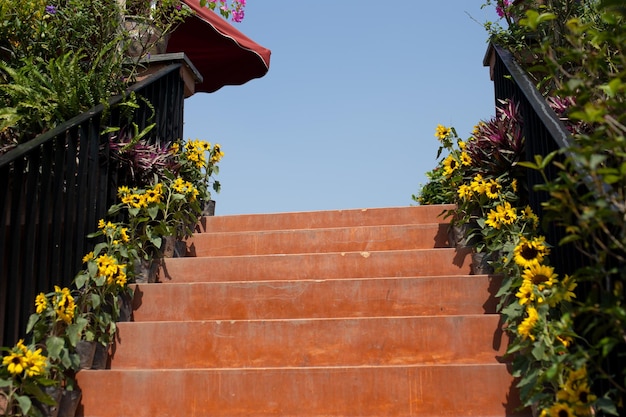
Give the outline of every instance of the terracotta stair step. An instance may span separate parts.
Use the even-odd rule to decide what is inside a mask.
[[[93,417],[155,417],[178,416],[193,417],[216,416],[374,416],[414,416],[427,417],[454,416],[511,417],[518,405],[513,398],[519,398],[512,387],[512,379],[504,364],[475,365],[432,365],[357,367],[206,369],[80,371],[77,376],[79,385],[87,392],[101,394],[84,396],[78,415]]]
[[[316,280],[196,283],[140,284],[135,286],[134,321],[172,321],[226,319],[265,319],[353,317],[427,315],[447,315],[495,313],[496,301],[493,296],[501,284],[501,276],[461,275],[459,276]]]
[[[488,315],[354,318],[332,319],[230,320],[176,322],[134,322],[119,323],[118,341],[111,362],[111,369],[214,368],[340,366],[464,363],[493,363],[505,353],[503,334],[499,329],[499,315]]]
[[[195,282],[287,280],[349,278],[368,278],[398,276],[470,275],[470,262],[469,251],[458,251],[452,248],[431,249],[372,252],[368,251],[315,254],[297,254],[190,258],[170,258],[165,260],[161,276],[162,282]]]
[[[448,225],[440,224],[420,225],[368,226],[315,229],[221,233],[197,233],[187,241],[188,256],[219,256],[310,253],[354,251],[371,251],[438,248],[448,247]]]
[[[451,205],[427,205],[421,206],[341,210],[281,213],[219,216],[204,217],[201,221],[201,231],[217,232],[256,231],[302,229],[365,226],[415,224],[448,223],[450,219],[441,214],[455,206]]]

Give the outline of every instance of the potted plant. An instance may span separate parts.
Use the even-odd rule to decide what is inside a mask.
[[[87,322],[80,317],[75,300],[76,294],[66,287],[62,288],[55,286],[53,291],[47,294],[41,293],[36,297],[35,302],[36,311],[30,316],[26,333],[32,335],[32,344],[38,348],[35,352],[43,352],[47,357],[49,364],[49,377],[61,389],[60,393],[59,406],[75,410],[81,394],[76,384],[75,375],[80,369],[80,359],[76,348]],[[44,404],[48,400],[44,397]]]
[[[61,391],[57,389],[58,381],[51,379],[50,374],[51,365],[47,357],[43,355],[41,347],[28,346],[20,339],[13,348],[2,348],[5,353],[0,364],[0,416],[30,416],[35,414],[35,408],[41,413],[50,415],[58,406],[61,400]]]
[[[176,162],[176,171],[178,175],[198,190],[198,198],[203,209],[202,215],[207,215],[206,208],[210,207],[211,195],[210,188],[219,193],[221,186],[220,182],[214,179],[214,175],[219,174],[219,168],[218,164],[224,155],[220,145],[201,140],[196,139],[185,142],[179,141],[172,144],[171,151],[175,158]]]
[[[88,236],[104,239],[94,246],[94,251],[86,255],[83,259],[86,268],[75,276],[74,283],[79,292],[79,310],[84,316],[87,323],[83,330],[82,336],[84,340],[96,342],[96,357],[94,361],[94,368],[104,368],[106,364],[108,349],[114,339],[117,321],[130,319],[130,306],[133,294],[132,289],[128,287],[128,266],[136,256],[135,250],[130,242],[130,234],[128,228],[122,223],[105,222],[102,218],[98,224],[98,231]]]
[[[120,0],[120,5],[123,15],[123,27],[129,41],[126,51],[128,56],[141,58],[149,54],[160,54],[165,53],[170,34],[187,16],[191,15],[191,10],[178,0]]]

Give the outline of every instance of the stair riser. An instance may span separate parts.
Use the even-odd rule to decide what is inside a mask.
[[[449,210],[455,206],[449,205],[429,205],[410,207],[343,210],[268,214],[203,217],[201,224],[201,230],[211,232],[227,232],[265,230],[281,230],[342,227],[417,224],[449,223],[451,218],[446,218],[443,214],[445,210]]]
[[[253,282],[201,283],[141,284],[135,286],[134,321],[168,321],[230,319],[271,319],[394,316],[433,315],[448,315],[494,313],[496,301],[493,297],[501,282],[500,277],[480,276],[425,277],[362,279],[352,280],[348,279],[313,281],[275,281]]]
[[[434,224],[432,225],[408,225],[388,227],[365,227],[322,229],[314,229],[291,231],[254,232],[244,233],[198,233],[187,241],[188,255],[200,257],[207,256],[217,256],[283,254],[339,252],[350,251],[371,251],[440,248],[449,247],[448,240],[448,225]]]
[[[316,254],[194,258],[173,258],[165,260],[164,269],[161,273],[161,282],[201,282],[287,280],[317,279],[396,277],[449,275],[466,275],[470,273],[470,262],[469,251],[459,251],[447,249],[438,249],[374,252],[359,252]]]
[[[516,403],[509,403],[509,398],[519,398],[516,393],[511,394],[512,379],[503,364],[496,365],[420,366],[415,367],[278,369],[117,371],[81,371],[77,377],[83,391],[98,392],[103,395],[90,395],[82,399],[82,415],[91,417],[228,416],[371,416],[375,415],[432,417],[439,416],[512,416]]]
[[[501,331],[494,332],[499,326],[499,315],[422,317],[257,321],[161,322],[119,323],[119,337],[111,367],[116,369],[131,368],[219,368],[337,366],[464,363],[485,363],[496,362],[496,356],[502,356],[505,350]]]

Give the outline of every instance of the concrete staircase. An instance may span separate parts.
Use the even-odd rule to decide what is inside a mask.
[[[162,283],[136,285],[134,322],[119,323],[119,336],[108,370],[80,371],[77,380],[84,393],[78,414],[91,417],[232,416],[513,416],[518,403],[512,380],[505,365],[498,360],[506,348],[493,297],[499,285],[497,277],[470,274],[470,256],[447,246],[447,224],[439,215],[446,206],[415,207],[213,217],[202,219],[202,230],[188,242],[189,257],[166,260]]]

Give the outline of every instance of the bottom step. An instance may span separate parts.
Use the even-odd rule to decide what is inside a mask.
[[[509,399],[519,398],[513,387],[513,380],[504,364],[486,364],[482,365],[462,365],[350,367],[278,368],[159,370],[126,370],[82,371],[77,375],[79,385],[83,391],[83,399],[77,415],[88,417],[138,417],[261,416],[370,416],[374,415],[435,417],[448,416],[525,416],[531,413],[516,412],[517,402],[508,403]]]

